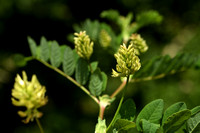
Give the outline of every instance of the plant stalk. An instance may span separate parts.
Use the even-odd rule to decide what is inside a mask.
[[[129,78],[129,76],[127,76],[126,84],[122,94],[122,96],[119,103],[118,107],[112,120],[107,129],[108,132],[109,130],[116,120],[117,116],[119,112],[124,99],[125,93],[127,89]]]
[[[38,118],[35,119],[38,126],[40,130],[40,133],[44,133],[44,131],[40,122]]]

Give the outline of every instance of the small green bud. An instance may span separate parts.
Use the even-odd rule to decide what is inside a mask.
[[[102,47],[107,48],[110,44],[112,39],[109,34],[108,34],[106,30],[102,29],[100,32],[99,37],[99,41]]]
[[[74,37],[74,42],[76,51],[79,56],[85,59],[89,60],[91,55],[92,55],[93,51],[93,42],[91,42],[89,37],[90,36],[86,35],[86,31],[80,31],[80,33],[77,33],[73,34],[77,37]]]
[[[106,133],[106,128],[107,128],[105,119],[103,120],[100,119],[102,118],[98,118],[98,123],[96,124],[95,133]]]
[[[11,101],[12,99],[12,104],[16,106],[25,106],[27,110],[25,111],[18,111],[18,114],[22,117],[26,117],[26,119],[22,122],[27,123],[31,120],[32,122],[34,119],[35,118],[40,118],[42,115],[42,113],[37,110],[40,107],[45,105],[48,101],[47,97],[45,95],[46,90],[45,86],[42,86],[37,79],[36,75],[33,75],[31,81],[28,81],[26,73],[23,70],[22,74],[22,78],[17,74],[16,79],[15,77],[14,89],[12,89],[12,96]]]
[[[139,34],[132,34],[130,38],[131,42],[130,40],[130,44],[134,44],[133,45],[135,49],[136,55],[140,55],[140,53],[143,53],[147,51],[148,49],[148,47],[145,40],[142,38],[141,37]]]
[[[116,58],[117,62],[116,69],[117,70],[116,72],[113,68],[112,71],[112,76],[115,77],[127,77],[129,75],[133,74],[140,69],[141,66],[139,57],[135,54],[135,49],[133,45],[134,44],[130,44],[127,49],[125,44],[121,45],[120,46],[120,47],[118,51],[114,56]]]

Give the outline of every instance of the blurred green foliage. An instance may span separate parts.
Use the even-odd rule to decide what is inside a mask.
[[[39,41],[40,37],[43,35],[51,40],[56,40],[61,43],[70,45],[72,48],[71,42],[66,39],[68,35],[80,29],[81,26],[86,28],[94,41],[99,29],[100,28],[90,29],[88,27],[95,24],[97,28],[101,22],[100,27],[107,30],[111,37],[115,37],[120,32],[115,23],[104,19],[100,18],[100,13],[106,9],[116,9],[124,16],[132,12],[134,20],[138,20],[137,15],[145,11],[154,10],[163,15],[163,22],[159,25],[151,25],[141,28],[137,32],[141,34],[149,46],[148,52],[141,56],[141,60],[148,60],[155,56],[166,55],[175,56],[179,51],[188,52],[195,54],[199,54],[200,50],[200,25],[200,1],[196,0],[164,0],[160,1],[154,0],[123,0],[111,1],[114,3],[109,3],[105,0],[101,1],[93,1],[47,0],[0,0],[0,56],[0,101],[3,125],[1,130],[7,129],[8,132],[24,133],[27,132],[39,132],[38,127],[33,123],[26,125],[22,124],[17,114],[17,109],[11,105],[10,95],[16,73],[20,73],[22,69],[27,71],[28,75],[37,74],[42,84],[46,85],[49,102],[47,106],[41,109],[45,114],[41,121],[45,129],[46,133],[57,132],[78,132],[82,133],[94,131],[96,117],[98,114],[98,108],[87,96],[83,95],[81,91],[64,78],[51,70],[46,69],[42,64],[32,61],[22,68],[18,68],[15,64],[13,58],[13,54],[20,53],[26,55],[30,55],[26,38],[29,35]],[[199,96],[200,94],[200,76],[198,70],[192,69],[161,79],[130,84],[127,93],[127,97],[133,98],[136,104],[137,110],[140,110],[146,104],[155,99],[162,98],[165,102],[165,107],[179,101],[184,101],[190,109],[200,104]],[[92,58],[98,59],[100,68],[110,74],[112,69],[115,64],[112,54],[107,54],[106,54],[103,48],[100,52],[97,46],[96,53]],[[111,94],[120,84],[120,80],[114,80],[109,77],[108,82],[107,93]],[[113,117],[113,113],[118,102],[114,102],[108,109],[105,114],[108,119]],[[109,23],[117,33],[113,33],[107,25]],[[111,45],[117,43],[118,45],[120,41],[116,39]],[[65,89],[70,89],[71,94],[66,93]],[[17,61],[24,57],[18,56]],[[117,48],[111,49],[111,51],[113,53]],[[17,62],[22,65],[24,62]],[[10,126],[9,130],[5,127]],[[199,68],[198,64],[195,68]],[[108,23],[101,23],[103,21]]]

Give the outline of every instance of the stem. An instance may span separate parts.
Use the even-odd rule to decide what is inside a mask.
[[[75,80],[71,77],[67,75],[62,71],[59,69],[55,67],[54,67],[48,63],[37,58],[33,58],[31,59],[35,59],[43,64],[48,67],[52,69],[58,73],[65,77],[77,86],[89,96],[98,104],[99,104],[99,100],[94,96],[90,94],[90,93],[85,87],[80,84]]]
[[[100,117],[102,121],[103,119],[105,109],[105,107],[100,105],[99,117]]]
[[[35,119],[38,126],[40,130],[40,133],[44,133],[44,131],[40,122],[38,118]]]
[[[126,82],[125,89],[123,90],[122,97],[121,96],[120,102],[114,116],[112,120],[107,129],[107,132],[109,130],[114,123],[120,110],[122,104],[124,99],[125,93],[127,89],[129,78],[129,77],[128,75]]]
[[[121,84],[110,97],[113,98],[123,89],[126,84],[126,80],[124,80]]]

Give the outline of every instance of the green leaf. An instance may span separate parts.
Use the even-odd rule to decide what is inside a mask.
[[[135,73],[130,81],[133,82],[137,81],[150,80],[161,78],[162,78],[168,75],[183,71],[196,66],[196,64],[200,57],[195,54],[189,53],[180,53],[175,56],[176,57],[171,58],[171,57],[167,55],[165,56],[156,57],[150,60],[146,61],[143,62],[142,65],[141,69]]]
[[[105,90],[107,86],[107,76],[105,72],[101,72],[103,84],[102,85],[102,91],[106,91]]]
[[[61,63],[61,51],[59,46],[57,42],[56,41],[52,41],[51,44],[51,52],[50,61],[52,65],[52,66],[57,67],[59,67]]]
[[[183,125],[191,116],[191,111],[187,109],[180,111],[173,114],[169,117],[168,117],[163,126],[164,133],[173,133],[179,129],[179,128],[183,126]]]
[[[189,119],[187,120],[186,127],[188,133],[199,133],[200,129],[200,112],[197,113]]]
[[[155,100],[145,106],[139,114],[136,120],[136,123],[138,131],[142,131],[142,126],[141,128],[140,124],[141,119],[144,119],[152,123],[159,124],[162,117],[163,107],[164,109],[164,103],[162,99],[159,99]]]
[[[164,124],[168,117],[169,117],[173,114],[182,110],[187,109],[187,107],[185,103],[183,102],[180,102],[176,103],[167,108],[165,112],[164,113],[162,121],[162,126]]]
[[[99,62],[95,61],[90,64],[93,72],[97,69],[98,63]],[[91,71],[91,70],[90,69],[90,71]]]
[[[102,91],[103,87],[103,80],[102,76],[101,71],[98,67],[92,74],[90,78],[89,85],[89,89],[92,95],[97,96],[98,96],[102,93],[103,89]]]
[[[119,12],[117,10],[109,9],[111,10],[106,10],[101,13],[100,16],[103,18],[107,18],[108,19],[116,22],[119,18],[120,16]]]
[[[24,56],[21,54],[15,54],[13,57],[13,59],[16,65],[20,67],[22,67],[26,65],[27,63],[27,61],[26,61]]]
[[[136,106],[133,100],[131,99],[126,100],[124,103],[123,103],[119,112],[120,118],[122,119],[126,119],[130,121],[133,121],[135,116],[136,110]]]
[[[27,37],[29,45],[31,52],[32,56],[36,57],[37,55],[37,45],[35,41],[30,37],[28,35],[28,39]]]
[[[73,50],[69,47],[66,47],[64,52],[63,61],[63,70],[67,75],[71,76],[73,73],[75,69],[76,61],[75,59]]]
[[[48,60],[50,56],[50,47],[45,37],[41,37],[40,46],[40,59],[44,61],[48,61]]]
[[[148,11],[140,13],[136,18],[136,23],[140,26],[138,27],[143,27],[150,24],[159,24],[162,20],[163,19],[161,15],[156,11],[150,10],[152,11]]]
[[[79,58],[77,63],[75,73],[75,77],[76,81],[82,85],[85,85],[88,80],[89,76],[89,69],[87,61],[81,58]]]
[[[116,121],[114,125],[114,128],[117,129],[118,132],[120,133],[124,131],[126,131],[132,128],[135,128],[136,126],[136,124],[135,123],[125,119],[120,119],[116,120]]]
[[[142,129],[143,133],[156,133],[157,131],[160,127],[160,125],[159,124],[155,124],[148,121],[144,119],[141,119],[141,121]]]
[[[194,107],[192,110],[191,108],[191,112],[192,114],[190,115],[194,115],[199,112],[200,112],[200,106],[198,106]]]

